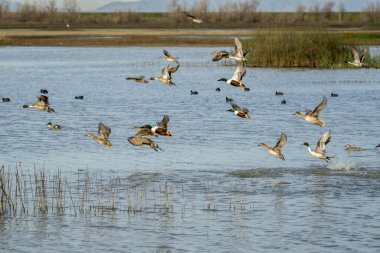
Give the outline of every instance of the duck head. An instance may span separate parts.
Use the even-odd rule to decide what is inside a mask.
[[[170,131],[166,130],[165,135],[169,137],[173,136],[172,135]]]
[[[92,138],[97,137],[93,134],[91,133],[87,133],[83,136]]]
[[[307,147],[309,147],[309,146],[308,142],[304,142],[303,145]]]
[[[298,111],[293,114],[294,115],[303,117],[301,116],[303,116],[301,112]]]
[[[222,78],[216,81],[222,81],[227,82],[227,79],[226,78]]]

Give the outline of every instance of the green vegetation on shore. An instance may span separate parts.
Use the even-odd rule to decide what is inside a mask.
[[[321,68],[336,68],[351,67],[345,61],[352,61],[351,46],[347,45],[344,40],[345,35],[339,34],[333,34],[321,31],[307,32],[269,33],[259,33],[251,39],[246,41],[245,45],[247,48],[252,47],[254,53],[249,55],[249,60],[250,66],[265,67],[298,67]],[[369,67],[380,67],[380,55],[374,56],[367,55],[365,58],[365,64]]]

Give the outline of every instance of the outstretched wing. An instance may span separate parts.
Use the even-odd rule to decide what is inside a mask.
[[[360,63],[360,59],[359,54],[356,48],[352,47],[351,50],[352,54],[354,58],[354,62]]]
[[[252,51],[253,49],[251,46],[249,49],[243,52],[243,57],[244,57]]]
[[[242,45],[240,41],[236,36],[235,39],[235,53],[239,56],[243,57]]]
[[[163,51],[164,55],[170,58],[172,58],[171,54],[166,50],[164,49]]]
[[[99,137],[101,137],[105,139],[108,139],[111,132],[111,129],[102,123],[99,123],[98,128],[98,133]]]
[[[331,131],[329,130],[328,132],[324,133],[320,139],[318,141],[316,147],[316,152],[323,153],[325,153],[325,150],[326,146],[329,142],[331,138]]]
[[[192,19],[196,19],[196,17],[192,15],[187,12],[183,12],[183,14]]]
[[[273,148],[278,150],[282,150],[281,149],[285,144],[287,142],[287,138],[286,134],[282,133],[280,137],[277,142],[277,143]]]
[[[179,68],[180,65],[178,63],[177,65],[172,67],[168,67],[168,73],[170,74],[176,72]]]
[[[147,128],[141,128],[140,131],[135,134],[134,137],[141,137],[154,135],[151,129]]]
[[[312,116],[318,117],[320,113],[325,107],[327,103],[327,98],[324,96],[323,100],[320,103],[310,114]]]
[[[361,63],[362,61],[363,63],[364,57],[368,52],[369,49],[367,48],[366,47],[362,53],[361,53],[359,58]]]
[[[44,95],[41,95],[37,97],[37,104],[44,105],[49,105],[48,97]]]
[[[162,69],[162,73],[161,77],[166,80],[167,80],[171,79],[171,75],[169,71],[169,66],[167,66]]]
[[[241,81],[246,72],[246,70],[244,68],[244,63],[241,61],[237,61],[236,63],[237,67],[231,79],[234,80],[238,81],[239,82]]]
[[[234,110],[239,112],[243,112],[243,111],[238,105],[234,103],[230,103],[230,104],[233,109]]]
[[[211,54],[215,57],[211,60],[214,61],[218,61],[224,58],[228,58],[229,56],[229,52],[225,51],[225,50],[222,51],[214,52]]]
[[[168,115],[164,115],[164,116],[161,122],[157,122],[157,126],[160,128],[167,129],[168,121],[169,123],[169,117]]]

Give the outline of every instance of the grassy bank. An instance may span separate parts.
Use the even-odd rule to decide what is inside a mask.
[[[254,53],[249,55],[249,60],[250,66],[263,67],[297,67],[320,68],[335,68],[350,67],[344,62],[347,60],[352,60],[351,47],[344,38],[351,37],[341,34],[333,34],[325,32],[317,31],[315,32],[304,32],[272,33],[258,33],[251,39],[246,41],[245,45],[247,48],[252,47]],[[365,57],[365,62],[368,67],[380,67],[379,55],[375,56],[369,55]]]

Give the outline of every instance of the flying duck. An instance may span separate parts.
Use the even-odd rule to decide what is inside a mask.
[[[188,17],[188,19],[192,21],[192,22],[199,23],[197,24],[203,23],[203,20],[195,17],[195,16],[192,15],[187,12],[181,12]]]
[[[139,76],[137,77],[127,77],[126,80],[131,80],[138,83],[148,83],[148,81],[144,79],[144,76]]]
[[[325,125],[325,121],[324,120],[319,118],[319,116],[320,112],[324,109],[327,103],[327,99],[325,96],[322,101],[320,103],[313,111],[307,110],[306,109],[305,115],[303,115],[299,112],[294,113],[294,115],[296,115],[302,118],[303,120],[312,124],[318,125],[322,127]]]
[[[322,135],[318,141],[314,150],[312,150],[307,142],[304,142],[304,144],[308,149],[309,153],[313,156],[319,159],[321,159],[327,161],[334,157],[331,157],[327,156],[326,151],[326,146],[329,142],[331,138],[331,131],[328,131]]]
[[[139,146],[146,145],[150,147],[156,151],[158,151],[158,149],[163,150],[159,147],[160,146],[150,139],[146,137],[147,134],[145,130],[143,129],[137,133],[133,136],[128,138],[128,142],[133,145],[135,146]]]
[[[156,80],[169,85],[172,86],[170,85],[174,85],[176,84],[171,81],[171,72],[169,72],[169,66],[166,66],[166,68],[165,66],[163,70],[162,68],[162,72],[161,76],[157,77],[151,77],[150,80]]]
[[[134,126],[133,129],[136,130],[140,131],[144,130],[144,132],[139,133],[141,134],[145,133],[145,136],[152,135],[156,135],[168,136],[168,137],[172,136],[171,132],[167,130],[167,126],[169,121],[169,116],[165,114],[161,122],[157,122],[157,125],[153,127],[150,125],[138,126]]]
[[[161,56],[160,59],[162,60],[166,60],[170,62],[177,63],[178,63],[177,58],[172,57],[170,53],[166,50],[165,49],[163,50],[164,56]]]
[[[351,50],[353,57],[353,62],[347,61],[345,62],[352,65],[356,67],[363,67],[365,66],[363,62],[364,60],[365,55],[368,53],[368,48],[366,48],[362,51],[364,52],[359,53],[357,49],[353,47],[352,46]]]
[[[282,133],[275,146],[271,147],[270,147],[264,143],[261,143],[259,146],[263,147],[267,152],[274,156],[283,160],[285,160],[285,159],[281,151],[281,149],[285,144],[287,142],[287,138],[286,134]]]
[[[48,97],[44,95],[41,95],[37,97],[37,102],[34,104],[27,105],[29,104],[27,104],[23,105],[23,108],[32,108],[44,111],[51,112],[55,112],[54,109],[49,106],[49,104]]]
[[[99,123],[98,126],[98,134],[97,136],[91,133],[88,133],[84,135],[84,136],[92,138],[92,139],[98,143],[106,146],[110,148],[112,145],[108,139],[111,132],[111,129],[102,123]]]
[[[217,81],[223,81],[235,87],[244,88],[245,88],[245,86],[242,82],[242,80],[244,76],[246,73],[246,71],[244,67],[244,63],[241,61],[239,61],[235,64],[237,64],[237,67],[231,79],[222,78]]]
[[[246,108],[241,109],[239,106],[234,103],[230,103],[230,104],[232,108],[233,109],[226,110],[232,112],[236,115],[242,118],[250,119],[250,118],[249,114],[248,116],[249,110]]]

